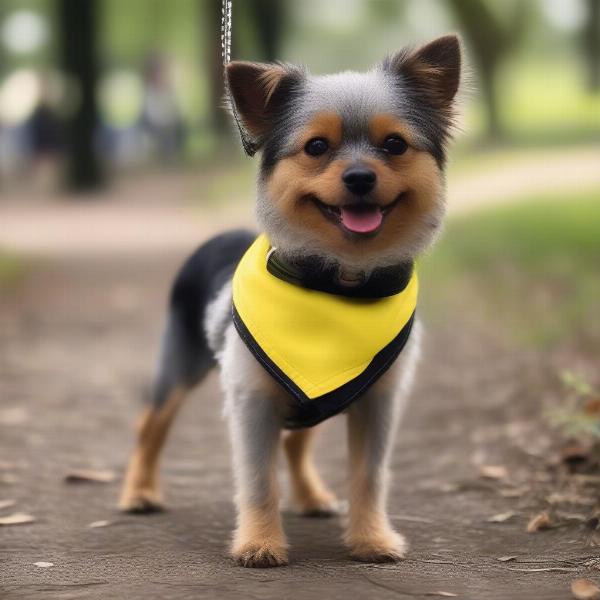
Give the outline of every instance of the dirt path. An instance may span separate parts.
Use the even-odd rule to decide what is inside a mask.
[[[18,510],[35,515],[36,523],[0,528],[0,597],[5,598],[299,598],[426,598],[439,591],[470,599],[569,599],[569,582],[578,577],[597,578],[600,553],[588,544],[591,532],[582,522],[591,507],[578,505],[562,508],[572,516],[561,520],[560,527],[535,534],[524,533],[528,519],[549,506],[545,498],[556,486],[556,473],[547,466],[550,444],[541,415],[542,403],[554,394],[551,364],[543,358],[503,348],[470,323],[453,320],[453,329],[430,330],[420,377],[394,453],[391,510],[396,526],[407,535],[412,548],[407,560],[398,566],[361,565],[350,561],[340,542],[340,520],[310,521],[286,512],[285,525],[292,547],[290,568],[254,572],[232,566],[225,552],[233,521],[229,453],[215,376],[189,402],[175,428],[165,458],[164,479],[170,511],[151,517],[123,516],[114,509],[119,483],[72,486],[62,482],[70,468],[109,468],[120,476],[132,441],[132,428],[152,367],[166,293],[174,268],[193,246],[216,229],[248,223],[250,212],[238,208],[200,211],[190,197],[189,178],[143,178],[124,184],[107,202],[39,204],[12,197],[0,206],[0,246],[44,258],[44,269],[34,269],[18,289],[0,296],[0,501],[14,499],[14,506],[0,510],[0,517]],[[324,476],[344,496],[345,476],[344,418],[332,421],[319,442]],[[504,173],[493,187],[483,178],[460,196],[483,199],[478,190],[488,189],[490,202],[499,200],[496,191]],[[498,481],[481,478],[480,465],[505,465],[509,476]],[[579,184],[596,181],[598,173],[586,167]],[[529,189],[523,171],[520,187],[504,197]],[[89,523],[107,519],[107,527],[89,528]],[[48,568],[34,566],[37,561],[54,563]]]
[[[430,331],[424,366],[394,453],[391,507],[394,523],[411,541],[409,558],[399,566],[363,565],[350,561],[340,542],[340,520],[313,521],[286,513],[285,524],[292,546],[290,568],[256,571],[234,567],[225,554],[233,520],[228,444],[220,414],[220,398],[214,376],[193,396],[173,432],[163,469],[170,511],[150,517],[123,516],[114,510],[119,483],[66,485],[62,478],[72,467],[107,468],[121,474],[132,439],[132,427],[151,368],[168,281],[182,254],[161,252],[151,256],[60,261],[32,275],[20,289],[0,299],[0,500],[15,499],[14,507],[0,511],[2,515],[17,509],[36,516],[34,524],[0,528],[0,596],[7,599],[170,598],[329,598],[429,598],[439,591],[474,600],[569,599],[569,582],[577,577],[597,577],[598,551],[586,545],[588,531],[577,519],[560,528],[534,534],[525,533],[526,522],[547,505],[542,499],[548,476],[543,467],[547,441],[540,429],[540,399],[548,395],[547,369],[536,357],[504,351],[478,331],[456,322],[453,331]],[[345,464],[343,417],[336,418],[320,438],[323,475],[344,496]],[[506,465],[509,476],[500,482],[479,477],[480,465]],[[90,528],[89,523],[108,519],[107,527]],[[505,522],[488,522],[492,516],[509,514]],[[54,563],[48,568],[35,566],[36,561]]]
[[[600,188],[600,145],[584,147],[513,150],[509,159],[500,157],[495,160],[483,154],[480,169],[472,169],[465,173],[455,173],[449,180],[449,192],[448,203],[451,213],[459,213],[497,204],[504,204],[516,201],[528,196],[554,195],[563,193],[567,197],[580,190],[586,191]]]

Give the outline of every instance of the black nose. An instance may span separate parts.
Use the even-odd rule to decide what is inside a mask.
[[[376,175],[374,171],[368,168],[355,166],[353,167],[349,167],[342,175],[342,179],[350,192],[357,195],[365,195],[373,189],[376,181]]]

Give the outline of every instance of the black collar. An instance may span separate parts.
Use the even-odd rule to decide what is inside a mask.
[[[267,260],[267,269],[269,273],[282,280],[305,288],[342,296],[356,298],[369,298],[374,299],[392,296],[402,292],[408,284],[413,273],[414,265],[412,261],[403,262],[396,265],[376,269],[367,277],[363,281],[353,285],[344,284],[340,281],[338,266],[326,266],[324,261],[318,257],[304,257],[289,261],[282,259],[273,248],[269,253]]]

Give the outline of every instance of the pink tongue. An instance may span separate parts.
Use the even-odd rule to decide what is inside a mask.
[[[341,220],[344,227],[353,232],[360,233],[369,233],[374,231],[381,225],[383,218],[381,210],[377,207],[341,207]]]

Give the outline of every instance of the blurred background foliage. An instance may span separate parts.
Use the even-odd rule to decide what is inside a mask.
[[[64,151],[77,144],[70,160],[81,162],[99,160],[121,170],[167,156],[174,162],[210,161],[232,142],[231,130],[219,103],[222,93],[220,54],[220,0],[16,0],[3,0],[0,11],[0,134],[3,140],[0,161],[5,179],[33,154],[24,131],[41,101],[66,125],[77,119],[77,130],[64,138]],[[239,0],[234,3],[234,58],[304,62],[315,72],[366,68],[387,53],[404,45],[417,43],[449,30],[459,30],[467,46],[470,75],[466,93],[461,150],[464,154],[481,144],[530,145],[571,143],[597,140],[600,133],[600,11],[596,0],[307,0]],[[73,187],[95,186],[101,179],[102,167],[83,164],[72,169],[68,183]],[[156,138],[162,136],[172,136],[171,144]]]
[[[479,177],[476,208],[452,220],[446,238],[425,264],[425,275],[441,293],[432,294],[444,304],[474,294],[483,317],[503,315],[506,332],[537,343],[551,343],[565,335],[598,334],[596,311],[600,257],[599,178],[578,177],[573,166],[600,163],[600,0],[233,0],[233,58],[255,60],[280,60],[302,63],[318,73],[350,68],[363,70],[405,44],[417,44],[448,31],[458,31],[465,42],[467,69],[462,97],[461,131],[450,164],[450,192],[461,189],[459,183]],[[195,187],[194,198],[199,210],[216,211],[223,199],[250,198],[255,164],[243,159],[235,133],[221,105],[223,91],[220,42],[221,0],[3,0],[0,8],[0,194],[47,177],[48,170],[58,176],[49,184],[65,191],[94,190],[130,173],[178,168],[197,173],[203,182]],[[0,270],[14,279],[17,261],[12,253]],[[100,196],[76,195],[77,200]]]

